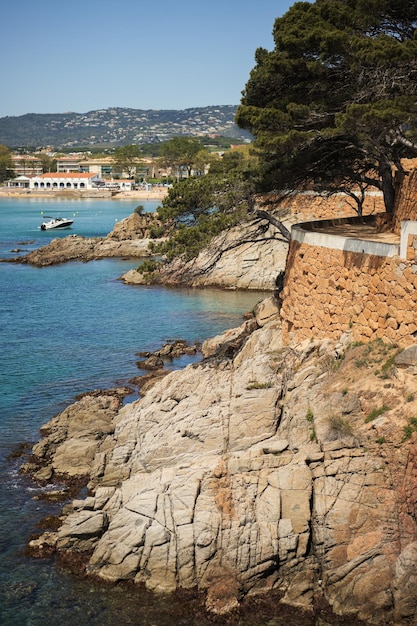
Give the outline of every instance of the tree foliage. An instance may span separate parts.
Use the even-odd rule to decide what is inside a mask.
[[[160,149],[160,156],[162,165],[172,169],[178,179],[182,179],[184,173],[190,178],[193,168],[203,169],[206,164],[210,162],[210,157],[208,151],[203,150],[203,146],[199,139],[190,137],[180,136],[173,138],[162,145]]]
[[[0,144],[0,182],[3,182],[14,175],[13,164],[10,151],[6,145]]]
[[[181,254],[188,258],[194,257],[218,233],[246,219],[253,209],[253,194],[257,179],[257,162],[253,157],[249,157],[238,151],[226,152],[223,158],[213,162],[208,173],[204,176],[190,177],[174,184],[158,210],[158,217],[163,223],[166,231],[170,236],[167,242],[158,247],[157,251],[166,255],[170,259]]]
[[[114,153],[113,160],[116,169],[121,173],[126,172],[129,178],[134,178],[135,175],[140,164],[141,152],[140,148],[135,144],[129,145],[117,148]]]
[[[56,172],[57,170],[57,162],[54,158],[43,152],[36,154],[36,158],[38,158],[41,163],[43,173],[50,172]]]
[[[255,146],[261,159],[264,187],[271,189],[297,189],[314,186],[318,190],[354,192],[358,188],[362,193],[371,185],[383,191],[386,209],[392,212],[395,193],[392,166],[401,169],[401,158],[417,154],[414,141],[417,136],[417,40],[415,36],[417,24],[417,2],[408,0],[317,0],[313,3],[296,2],[285,15],[275,21],[273,32],[275,47],[271,52],[261,48],[256,51],[256,64],[249,77],[236,118],[238,125],[256,136]]]

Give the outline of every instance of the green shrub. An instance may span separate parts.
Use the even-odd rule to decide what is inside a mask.
[[[403,430],[404,432],[403,438],[402,441],[404,441],[410,438],[413,432],[415,432],[415,430],[411,424],[404,426]]]
[[[391,409],[388,406],[384,405],[380,407],[372,410],[370,414],[365,418],[365,423],[368,423],[374,420],[385,412]]]
[[[312,423],[314,421],[314,417],[313,413],[309,407],[306,413],[306,420],[310,423]]]
[[[151,226],[149,230],[149,235],[151,239],[158,239],[164,236],[166,232],[166,231],[165,227],[161,225],[162,226]]]
[[[403,429],[404,433],[402,441],[404,441],[410,438],[413,433],[417,431],[417,417],[413,417],[409,419],[409,424],[405,426],[404,427]]]
[[[166,255],[169,260],[179,256],[183,256],[187,260],[194,258],[201,252],[201,250],[208,246],[211,240],[221,232],[233,226],[240,221],[240,216],[236,213],[231,215],[223,214],[215,214],[208,216],[200,216],[198,220],[193,225],[179,224],[168,240],[160,244],[155,249],[157,253]]]
[[[271,382],[266,382],[262,383],[257,381],[252,381],[247,385],[246,389],[248,390],[255,389],[265,389],[273,387]]]
[[[355,364],[357,368],[361,368],[366,366],[368,362],[369,361],[365,358],[359,358],[355,360]]]
[[[390,378],[393,374],[395,371],[395,364],[394,362],[396,354],[392,354],[381,367],[380,370],[380,377],[384,379]]]
[[[332,432],[338,435],[343,436],[348,436],[352,434],[352,426],[348,420],[339,415],[333,415],[328,418],[328,425]]]
[[[152,274],[160,268],[161,264],[161,262],[153,260],[154,259],[146,259],[137,268],[138,272],[144,275],[150,275]]]

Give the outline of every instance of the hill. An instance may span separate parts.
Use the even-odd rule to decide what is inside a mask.
[[[56,149],[77,148],[89,146],[108,147],[133,144],[158,143],[176,136],[200,136],[221,135],[238,139],[247,139],[251,136],[246,132],[239,129],[233,121],[237,107],[233,105],[222,105],[180,110],[146,110],[126,108],[115,108],[101,109],[83,113],[34,114],[30,113],[20,116],[9,116],[0,118],[0,142],[12,149],[23,146],[28,146],[36,148],[50,146]]]

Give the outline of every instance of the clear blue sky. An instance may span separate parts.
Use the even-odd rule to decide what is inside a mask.
[[[254,54],[257,47],[273,48],[272,30],[275,18],[281,16],[294,3],[287,0],[210,0],[203,2],[187,0],[160,0],[155,2],[139,0],[71,0],[65,3],[54,0],[22,0],[18,3],[5,2],[0,14],[1,26],[0,51],[2,62],[0,108],[0,117],[22,115],[26,113],[58,113],[70,111],[82,113],[99,108],[126,107],[141,109],[179,109],[212,105],[238,104],[254,63]]]

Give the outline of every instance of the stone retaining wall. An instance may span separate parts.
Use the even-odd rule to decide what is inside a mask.
[[[394,232],[399,234],[401,230],[401,222],[405,220],[417,220],[417,170],[414,170],[403,176],[396,195],[396,205],[394,210],[393,227]]]
[[[329,337],[337,339],[346,331],[351,331],[354,341],[368,341],[379,338],[386,342],[395,342],[405,346],[417,342],[417,262],[416,257],[417,237],[409,235],[406,260],[398,256],[382,256],[340,249],[328,248],[292,240],[289,251],[281,314],[283,323],[283,340],[285,344],[304,340]]]
[[[278,204],[274,205],[274,197],[271,193],[267,199],[268,206],[272,209],[277,208],[286,210],[299,221],[316,220],[332,218],[340,218],[358,215],[353,207],[353,201],[347,196],[341,193],[333,195],[327,198],[319,195],[313,192],[304,192],[291,195]],[[364,215],[376,214],[385,211],[382,193],[377,191],[367,193],[365,198],[363,210]]]

